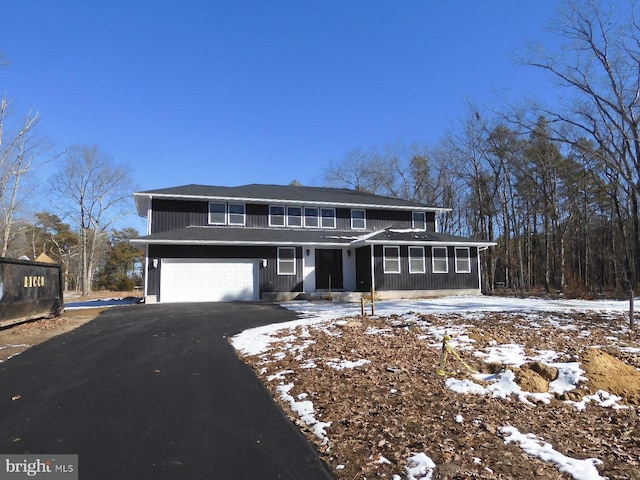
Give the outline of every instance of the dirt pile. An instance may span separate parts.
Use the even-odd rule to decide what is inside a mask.
[[[586,384],[593,393],[603,390],[615,395],[622,397],[625,403],[636,405],[640,405],[640,371],[611,355],[597,348],[587,348],[581,356],[581,367],[585,372],[584,376],[588,378]]]

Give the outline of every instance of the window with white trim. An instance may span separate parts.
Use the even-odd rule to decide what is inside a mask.
[[[285,207],[278,205],[273,205],[269,207],[269,226],[285,226]]]
[[[470,247],[455,247],[455,263],[456,273],[471,273]]]
[[[394,246],[383,246],[383,270],[385,274],[390,273],[396,274],[401,272],[400,267],[400,247]]]
[[[210,202],[208,208],[208,223],[214,225],[226,225],[226,203],[218,203]]]
[[[351,228],[354,229],[362,230],[366,229],[366,211],[361,209],[351,209]]]
[[[302,227],[302,208],[297,206],[287,206],[287,226],[294,227]]]
[[[319,225],[319,209],[316,207],[304,207],[304,226],[310,228],[317,228]]]
[[[245,204],[236,204],[228,203],[228,225],[234,225],[245,226]]]
[[[336,208],[321,208],[321,228],[336,228]]]
[[[432,269],[433,273],[448,273],[448,258],[447,247],[432,247]]]
[[[277,254],[277,275],[296,275],[296,260],[295,247],[278,247]]]
[[[415,229],[422,230],[426,230],[426,213],[424,212],[412,212],[412,228]]]
[[[426,270],[425,265],[425,258],[424,247],[418,246],[408,246],[409,264],[409,274],[425,273]]]

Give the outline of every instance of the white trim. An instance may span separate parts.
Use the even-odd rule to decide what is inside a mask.
[[[370,252],[371,274],[371,289],[375,292],[376,288],[375,277],[375,250],[374,245],[370,245]]]
[[[335,207],[322,207],[324,208],[320,208],[320,214],[319,219],[320,217],[320,228],[323,229],[335,230],[337,225],[337,212]],[[333,220],[333,226],[325,226],[323,223],[324,218],[332,218]],[[322,213],[323,210],[333,210],[333,216],[331,217],[324,217]]]
[[[303,215],[304,211],[304,207],[299,205],[286,205],[285,209],[286,213],[286,226],[292,228],[304,228],[304,219]],[[300,209],[300,216],[298,217],[289,215],[289,209]],[[299,218],[300,223],[299,225],[291,224],[289,221],[290,217]]]
[[[414,229],[422,231],[426,231],[427,229],[427,217],[426,212],[420,211],[413,211],[412,213],[412,217],[411,221],[412,225],[412,229]],[[414,217],[415,214],[421,214],[424,216],[423,225],[424,223],[424,228],[418,228],[415,226],[415,222]]]
[[[283,228],[286,227],[286,215],[287,211],[286,209],[286,205],[271,205],[271,203],[268,207],[268,225],[271,227]],[[281,206],[283,210],[282,219],[283,224],[276,224],[272,223],[272,219],[271,208],[280,208]],[[279,217],[281,215],[274,215]]]
[[[401,268],[400,253],[400,247],[395,245],[391,246],[387,245],[388,246],[383,246],[383,254],[382,258],[383,262],[383,274],[400,274],[402,270]],[[387,257],[386,253],[387,249],[397,249],[397,255],[396,260],[398,267],[397,271],[387,269],[387,265],[386,263]]]
[[[447,274],[449,273],[448,268],[448,259],[448,247],[446,246],[432,246],[431,254],[432,268],[432,273],[437,274]],[[445,251],[445,271],[436,271],[435,266],[435,259],[434,250],[436,249],[444,249]]]
[[[208,210],[207,217],[208,225],[226,225],[227,219],[227,214],[228,210],[227,203],[221,202],[208,202]],[[215,212],[216,216],[217,215],[223,214],[224,218],[223,222],[213,222],[211,216],[212,214],[211,209],[212,205],[220,205],[224,206],[224,212]]]
[[[246,226],[246,203],[235,203],[229,202],[227,205],[227,225],[232,226]],[[243,206],[242,219],[242,223],[231,223],[231,215],[241,215],[238,213],[231,213],[231,205],[238,206]]]
[[[408,247],[408,254],[407,252],[408,257],[409,273],[412,274],[425,274],[426,270],[425,251],[424,246],[419,246],[413,245]],[[412,261],[411,250],[414,249],[420,249],[421,253],[422,267],[422,271],[414,271],[412,268]]]
[[[464,247],[460,246],[456,246],[454,249],[454,253],[455,273],[470,274],[472,270],[471,267],[471,262],[470,247],[466,246]],[[458,270],[458,250],[466,250],[467,254],[466,260],[468,265],[468,270]]]
[[[292,276],[296,275],[296,264],[297,260],[296,255],[296,248],[287,246],[288,247],[277,247],[277,255],[276,259],[277,267],[277,275],[281,275]],[[281,259],[280,254],[281,250],[293,250],[293,259]],[[284,263],[288,264],[292,262],[293,266],[293,272],[281,273],[281,264]]]
[[[351,230],[366,230],[366,209],[359,209],[353,208],[350,210],[351,222]],[[358,221],[362,220],[364,225],[361,227],[355,227],[354,224],[354,220],[358,220]],[[354,218],[354,212],[362,212],[364,217],[360,218]]]
[[[305,228],[320,228],[320,211],[319,207],[315,206],[304,206],[303,209],[303,224]],[[307,209],[311,209],[316,210],[316,215],[307,217],[306,212]],[[307,225],[306,221],[307,219],[308,218],[314,218],[316,221],[316,225]]]

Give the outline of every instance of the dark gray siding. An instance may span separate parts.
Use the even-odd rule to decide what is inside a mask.
[[[401,272],[397,274],[385,274],[383,268],[383,246],[377,244],[374,249],[375,277],[375,288],[380,291],[397,290],[435,290],[478,289],[478,276],[477,247],[470,247],[470,255],[471,273],[455,273],[455,267],[454,246],[448,246],[448,273],[432,273],[431,247],[425,247],[425,274],[409,274],[408,246],[404,245],[400,246],[400,256]]]
[[[296,247],[296,275],[277,275],[277,247],[273,247],[209,246],[194,245],[190,246],[150,245],[149,250],[150,264],[153,258],[195,258],[228,259],[234,258],[247,259],[267,259],[267,267],[259,267],[259,281],[260,295],[264,292],[302,292],[303,284],[302,247]],[[156,272],[148,277],[149,284],[147,288],[150,295],[159,294],[159,287],[161,262],[158,262],[158,268],[152,269]]]
[[[269,206],[262,204],[246,204],[246,226],[256,228],[265,228],[269,227],[269,221],[268,217],[269,213]]]
[[[184,228],[193,225],[206,225],[208,221],[208,203],[200,201],[165,200],[155,199],[152,202],[152,210],[151,233],[157,233]]]
[[[152,204],[152,233],[157,233],[184,228],[190,226],[201,226],[208,225],[208,202],[204,201],[169,200],[153,199]],[[367,209],[366,214],[366,231],[376,231],[391,227],[406,229],[412,227],[412,211],[402,211]],[[256,228],[269,228],[269,205],[263,204],[247,203],[246,208],[246,226]],[[336,230],[345,231],[351,230],[351,208],[336,208]],[[427,211],[427,230],[435,232],[435,214]]]

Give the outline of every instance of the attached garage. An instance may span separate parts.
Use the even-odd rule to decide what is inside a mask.
[[[203,259],[165,258],[161,260],[160,280],[160,302],[166,303],[185,302],[248,301],[259,300],[258,275],[258,260],[220,259]]]

